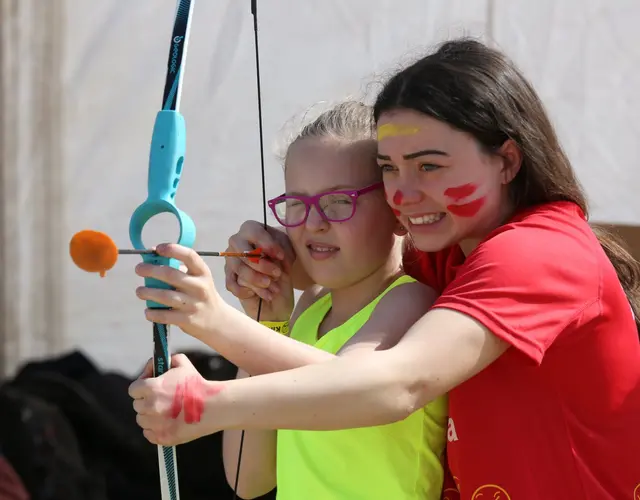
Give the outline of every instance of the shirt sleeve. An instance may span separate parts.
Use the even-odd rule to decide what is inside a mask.
[[[404,250],[403,259],[403,264],[405,272],[410,276],[424,284],[434,289],[438,294],[442,293],[448,283],[451,279],[451,275],[454,266],[461,263],[464,259],[462,252],[458,247],[445,249],[438,252],[429,253],[420,251],[414,247],[410,247]]]
[[[548,348],[567,327],[582,317],[582,311],[599,300],[600,268],[596,252],[587,237],[579,238],[561,231],[536,226],[506,230],[481,243],[470,255],[454,279],[433,306],[452,309],[476,319],[494,334],[525,354],[539,364]]]

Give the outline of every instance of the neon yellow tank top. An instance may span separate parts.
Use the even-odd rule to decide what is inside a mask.
[[[446,442],[447,399],[443,397],[431,403],[402,421],[382,426],[332,431],[279,430],[277,436],[277,500],[439,500],[441,496],[443,470],[441,458]],[[335,354],[368,320],[381,298],[393,288],[416,280],[403,275],[395,281],[376,298],[346,322],[317,339],[319,326],[331,307],[331,293],[321,297],[300,315],[294,325],[290,335],[298,340]]]

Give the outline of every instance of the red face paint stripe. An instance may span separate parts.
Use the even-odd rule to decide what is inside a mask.
[[[462,185],[448,188],[444,191],[444,195],[457,201],[458,201],[474,194],[477,190],[477,186],[473,184],[470,183]]]
[[[472,217],[476,215],[484,204],[485,202],[485,197],[480,198],[465,204],[452,204],[447,206],[447,209],[454,215],[462,217]]]
[[[399,189],[394,195],[392,200],[395,205],[399,205],[402,204],[403,198],[403,194]]]
[[[398,210],[392,207],[392,212],[393,210],[394,215],[399,216],[401,215],[401,212]]]

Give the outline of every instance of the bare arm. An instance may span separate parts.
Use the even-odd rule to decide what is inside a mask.
[[[266,494],[276,487],[276,456],[277,430],[253,430],[245,432],[242,447],[240,474],[237,491],[239,497],[245,499],[252,499]],[[223,434],[223,460],[226,478],[229,485],[233,488],[235,487],[241,446],[242,430],[225,430]],[[239,369],[237,379],[243,379],[248,377],[247,373]]]
[[[252,375],[258,375],[280,371],[333,360],[336,356],[309,345],[279,334],[256,322],[231,306],[225,305],[218,328],[202,339],[208,345],[234,364]],[[399,339],[428,309],[435,299],[435,291],[419,283],[410,283],[392,289],[379,303],[370,319],[343,349],[343,353],[360,351],[366,343],[368,350],[372,345],[388,347]],[[403,309],[403,314],[398,315],[399,309]]]
[[[398,421],[481,371],[504,353],[509,346],[471,317],[452,310],[436,309],[425,314],[393,348],[379,352],[371,352],[349,359],[338,358],[326,363],[315,364],[297,369],[253,378],[249,380],[227,382],[223,391],[208,401],[205,416],[214,431],[220,428],[272,429],[276,428],[322,430],[381,425]]]

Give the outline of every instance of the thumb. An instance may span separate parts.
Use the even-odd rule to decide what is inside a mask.
[[[138,378],[141,379],[153,378],[153,360],[151,357],[147,362],[142,372]]]
[[[174,354],[171,358],[171,368],[174,368],[186,366],[192,366],[192,365],[187,356],[181,353],[177,353],[179,354]]]

